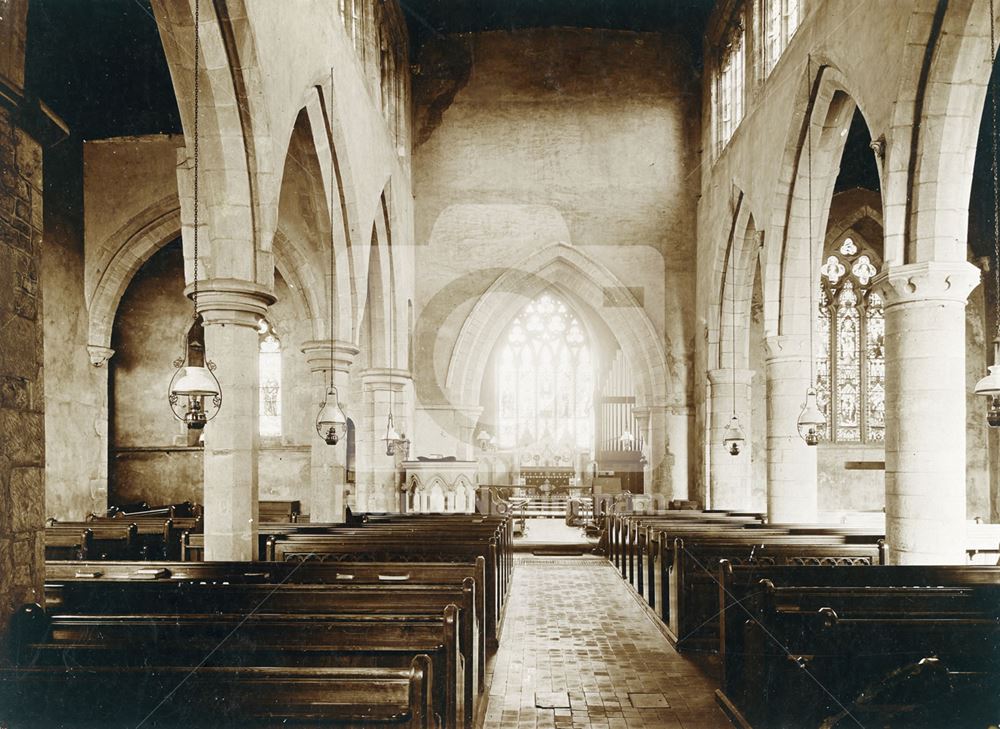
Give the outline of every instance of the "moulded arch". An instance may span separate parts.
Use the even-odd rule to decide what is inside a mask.
[[[105,245],[105,249],[112,251],[111,256],[100,263],[102,272],[88,298],[88,345],[109,348],[114,321],[122,297],[138,270],[161,248],[181,236],[181,214],[177,196],[167,196],[133,216],[128,223],[117,231]],[[302,264],[302,255],[288,239],[279,234],[275,237],[280,246],[275,255],[275,264],[284,279],[299,296],[299,305],[304,314],[315,320],[315,304],[310,291],[315,282],[309,278],[310,266]]]
[[[884,188],[885,204],[885,259],[888,266],[932,260],[966,261],[967,253],[968,210],[979,127],[993,65],[989,45],[990,20],[988,0],[951,0],[947,3],[919,0],[915,5],[907,32],[910,37],[921,41],[907,44],[909,73],[902,77],[886,155],[888,171]],[[1000,35],[1000,13],[993,30]]]
[[[786,142],[780,179],[765,240],[763,274],[766,333],[771,334],[806,334],[813,325],[810,302],[824,235],[831,201],[846,137],[855,109],[859,108],[846,80],[837,68],[820,58],[813,61],[812,75],[805,74],[799,88]],[[811,162],[808,147],[811,128],[812,141]]]

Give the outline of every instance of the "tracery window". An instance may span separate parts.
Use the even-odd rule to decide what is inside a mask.
[[[259,435],[264,436],[282,436],[281,384],[282,374],[281,343],[269,322],[261,318],[258,326],[259,342]]]
[[[885,402],[884,318],[882,300],[871,288],[871,282],[878,271],[876,254],[861,248],[851,236],[839,240],[835,249],[829,252],[821,268],[817,337],[817,391],[819,406],[826,416],[826,440],[837,442],[870,443],[884,441]]]
[[[763,55],[763,74],[765,78],[771,72],[798,28],[801,18],[801,0],[762,0],[761,11],[763,19],[760,43]]]
[[[501,448],[525,447],[544,442],[564,444],[573,448],[588,449],[593,447],[593,407],[594,373],[591,351],[583,326],[564,303],[550,294],[543,294],[528,304],[511,324],[499,350],[496,371],[498,427],[498,441]]]
[[[722,150],[728,143],[743,117],[746,72],[745,63],[745,31],[743,25],[739,24],[731,31],[728,42],[722,50],[714,89],[718,151]]]

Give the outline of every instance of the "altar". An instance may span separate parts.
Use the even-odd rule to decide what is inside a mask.
[[[412,461],[404,461],[402,465],[405,473],[405,479],[401,494],[401,511],[413,513],[474,513],[476,505],[476,480],[478,468],[478,461],[459,461],[453,458],[435,459],[424,458]]]

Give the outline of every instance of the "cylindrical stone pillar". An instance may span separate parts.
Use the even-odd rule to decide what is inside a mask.
[[[393,511],[396,507],[396,479],[402,454],[387,455],[385,439],[389,412],[391,408],[395,430],[401,435],[407,432],[404,396],[406,386],[411,378],[409,372],[405,370],[382,368],[372,368],[362,372],[362,383],[365,401],[364,408],[366,422],[364,428],[367,441],[364,445],[365,458],[362,462],[360,443],[357,471],[357,502],[360,508],[371,511]]]
[[[815,522],[817,518],[817,447],[807,445],[798,433],[797,422],[811,384],[809,340],[807,336],[779,335],[766,338],[767,356],[766,360],[767,382],[768,423],[767,444],[768,458],[767,515],[770,523]]]
[[[316,523],[341,523],[345,520],[347,461],[347,427],[336,445],[329,445],[314,429],[311,438],[311,480],[310,521]],[[334,382],[338,392],[338,397],[346,416],[358,424],[358,413],[353,413],[345,399],[348,389],[349,368],[359,349],[350,343],[337,340],[319,340],[304,343],[302,349],[312,374],[313,390],[316,394],[316,406],[311,416],[315,420],[328,391],[331,362],[331,349]]]
[[[873,283],[883,299],[885,318],[886,406],[885,449],[886,536],[891,564],[965,564],[966,436],[965,308],[967,297],[980,281],[980,270],[965,261],[957,262],[927,262],[893,267],[882,272]]]
[[[206,362],[212,362],[222,390],[223,403],[216,417],[206,425],[204,435],[204,529],[206,561],[253,561],[257,556],[257,548],[259,405],[258,379],[259,343],[258,322],[275,298],[255,283],[235,281],[207,281],[199,292],[198,308],[203,318]]]
[[[723,368],[708,371],[708,376],[711,386],[710,406],[709,455],[711,459],[709,473],[711,508],[745,511],[751,508],[751,475],[750,442],[751,382],[754,370]],[[725,432],[735,411],[746,438],[738,455],[732,455],[723,443]]]

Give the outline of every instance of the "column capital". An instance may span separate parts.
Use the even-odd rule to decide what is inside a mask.
[[[375,390],[401,392],[407,384],[412,381],[412,375],[409,370],[389,368],[370,368],[361,372],[362,386],[368,390]]]
[[[885,308],[913,303],[930,301],[959,303],[965,304],[969,294],[980,283],[981,273],[977,267],[966,261],[929,261],[889,267],[875,277],[872,284],[875,291],[882,297]]]
[[[755,370],[745,369],[720,368],[707,371],[709,381],[713,386],[738,384],[739,385],[749,385],[753,377],[756,373]]]
[[[88,354],[92,365],[99,368],[106,364],[115,353],[115,349],[99,345],[87,345]]]
[[[303,343],[301,350],[306,356],[306,360],[311,372],[326,372],[330,370],[331,356],[332,350],[333,371],[340,373],[348,373],[355,357],[361,351],[353,343],[341,340],[311,340]]]
[[[785,335],[776,335],[767,337],[765,341],[767,352],[766,363],[786,361],[808,361],[811,354],[810,349],[809,335],[787,334]]]
[[[254,282],[237,279],[216,278],[199,281],[197,308],[206,326],[230,324],[257,328],[259,319],[265,317],[269,306],[275,302],[276,298],[268,288]],[[191,299],[194,289],[193,284],[189,284],[185,289],[185,294]]]

